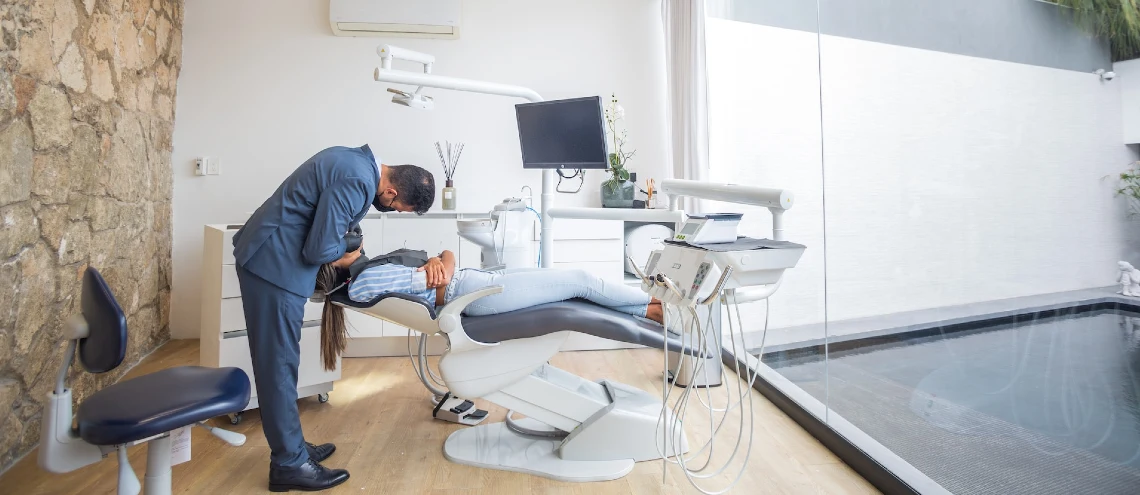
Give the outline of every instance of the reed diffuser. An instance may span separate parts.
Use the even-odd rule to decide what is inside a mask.
[[[435,142],[435,146],[445,172],[445,186],[443,190],[442,201],[442,210],[454,210],[456,206],[456,191],[454,187],[453,180],[454,173],[464,147],[464,143],[458,143],[454,145],[447,141],[442,147],[439,142]]]

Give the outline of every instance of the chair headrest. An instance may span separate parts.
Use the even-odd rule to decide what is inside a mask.
[[[89,266],[86,270],[83,278],[81,297],[81,311],[88,328],[88,336],[79,341],[78,350],[79,360],[85,370],[92,373],[101,373],[113,370],[123,361],[126,352],[128,336],[126,318],[113,294],[98,270]]]

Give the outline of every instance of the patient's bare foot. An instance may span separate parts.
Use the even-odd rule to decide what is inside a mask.
[[[647,309],[646,318],[654,321],[660,324],[663,324],[663,306],[658,302],[656,303],[650,303]]]

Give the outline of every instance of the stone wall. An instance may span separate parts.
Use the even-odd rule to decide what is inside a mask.
[[[62,322],[78,310],[80,277],[88,265],[101,271],[128,317],[129,347],[125,363],[113,372],[94,376],[73,365],[71,382],[77,401],[116,380],[134,363],[169,339],[168,317],[171,262],[172,137],[176,83],[180,67],[183,6],[180,0],[0,0],[0,216],[3,220],[0,251],[0,472],[38,443],[40,410],[63,357]]]

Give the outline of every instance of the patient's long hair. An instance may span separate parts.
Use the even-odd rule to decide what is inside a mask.
[[[332,303],[329,297],[325,295],[321,324],[321,353],[323,365],[326,372],[336,369],[337,359],[345,349],[347,341],[347,330],[345,319],[344,308]],[[322,265],[317,273],[316,288],[323,293],[330,291],[338,284],[338,270],[331,263]]]

